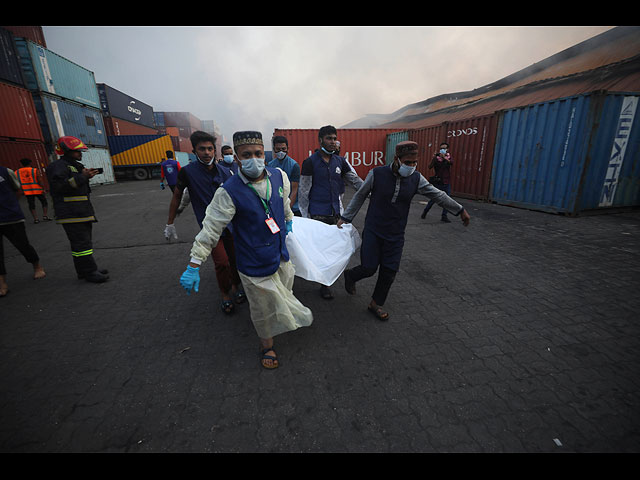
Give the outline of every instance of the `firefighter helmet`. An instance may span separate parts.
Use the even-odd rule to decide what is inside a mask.
[[[55,146],[55,152],[59,155],[64,155],[68,151],[77,151],[88,150],[85,144],[79,139],[75,137],[71,136],[62,136],[57,142]]]

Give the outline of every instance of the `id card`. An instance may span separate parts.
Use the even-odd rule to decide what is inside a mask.
[[[277,224],[273,218],[267,218],[265,221],[270,230],[273,234],[278,233],[280,230]]]

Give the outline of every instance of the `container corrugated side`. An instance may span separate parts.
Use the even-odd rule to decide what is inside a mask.
[[[392,163],[395,156],[396,145],[401,142],[408,140],[408,131],[401,131],[387,134],[386,147],[386,153],[385,164],[389,165],[388,164]]]
[[[103,116],[103,119],[106,136],[133,135],[157,135],[157,129],[144,126],[145,125],[135,124],[119,118]]]
[[[98,95],[100,99],[100,107],[104,115],[127,121],[131,123],[152,128],[154,127],[154,115],[153,108],[149,105],[114,88],[103,83],[97,83]]]
[[[598,118],[589,152],[588,161],[581,192],[579,210],[605,210],[612,207],[640,206],[640,94],[607,94],[604,100],[601,114]]]
[[[36,167],[40,173],[46,190],[49,191],[49,187],[45,171],[48,164],[49,160],[45,146],[42,142],[16,141],[12,141],[0,139],[0,165],[15,171],[23,166],[19,161],[23,158],[30,158],[32,161],[32,165]]]
[[[429,168],[429,165],[440,144],[445,138],[445,131],[442,125],[437,125],[408,131],[408,140],[418,143],[418,161],[417,170],[427,179],[434,174],[434,170]]]
[[[115,175],[109,151],[107,148],[91,147],[87,150],[82,152],[82,159],[79,161],[87,168],[103,168],[103,173],[96,175],[90,179],[90,185],[111,184],[116,183]]]
[[[403,129],[341,129],[337,128],[337,137],[341,144],[339,154],[345,158],[363,180],[372,168],[386,164],[387,146],[387,135]],[[311,155],[319,148],[318,129],[275,129],[273,136],[282,135],[288,139],[289,149],[289,156],[302,165],[303,161]],[[270,149],[271,139],[265,140],[265,150]]]
[[[46,42],[42,26],[5,26],[1,27],[8,30],[16,37],[22,37],[41,45],[46,48]]]
[[[18,57],[14,43],[13,36],[10,31],[0,28],[0,81],[7,82],[23,87],[24,83]]]
[[[490,115],[451,122],[447,122],[442,126],[446,131],[445,141],[449,144],[449,149],[453,162],[451,169],[451,195],[480,200],[488,200],[489,193],[491,173],[497,128],[497,115]]]
[[[15,46],[19,56],[26,87],[33,91],[40,91],[80,103],[87,106],[99,109],[100,105],[94,73],[83,67],[33,42],[20,38],[15,38]]]
[[[166,151],[170,150],[174,151],[171,139],[168,135],[127,135],[123,136],[107,136],[111,155],[112,162],[115,167],[122,166],[147,165],[156,165],[166,158]]]
[[[33,94],[34,103],[40,119],[45,142],[53,144],[61,137],[67,135],[75,136],[81,140],[88,146],[107,147],[107,139],[102,116],[99,109],[93,108],[40,92]]]
[[[561,99],[509,110],[502,112],[494,156],[490,191],[491,200],[497,203],[557,213],[574,213],[577,204],[580,183],[592,127],[591,97],[585,95]]]
[[[3,83],[0,83],[0,137],[5,137],[20,140],[35,140],[40,142],[44,141],[43,135],[37,113],[31,93],[27,90],[23,88]]]

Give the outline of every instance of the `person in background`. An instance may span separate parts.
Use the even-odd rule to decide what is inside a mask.
[[[432,184],[449,195],[451,194],[451,175],[450,170],[452,163],[452,159],[449,151],[449,144],[445,142],[440,144],[440,150],[434,156],[428,168],[432,168],[435,169],[435,176],[430,178]],[[435,202],[431,199],[427,204],[420,217],[424,219]],[[447,210],[443,207],[441,217],[441,222],[450,223],[450,221],[447,216]]]
[[[35,224],[39,223],[36,212],[35,199],[37,198],[41,204],[43,211],[43,220],[48,221],[52,220],[48,216],[48,203],[46,198],[42,180],[40,174],[36,168],[32,167],[32,161],[28,158],[24,158],[20,160],[23,167],[18,169],[17,172],[21,187],[26,199]]]
[[[56,143],[55,152],[61,157],[49,165],[47,169],[47,175],[55,212],[56,223],[62,225],[70,243],[74,266],[78,277],[92,283],[102,283],[109,279],[106,269],[100,270],[97,265],[93,253],[92,226],[97,220],[90,198],[90,179],[99,173],[98,169],[88,169],[81,163],[83,151],[88,150],[85,144],[78,138],[71,136],[63,136]]]
[[[218,189],[206,211],[202,229],[196,237],[191,250],[191,258],[180,280],[181,285],[190,294],[192,290],[198,291],[200,279],[199,268],[208,256],[228,223],[232,223],[237,252],[238,269],[247,293],[252,321],[261,343],[261,365],[268,369],[278,368],[279,364],[273,345],[274,336],[312,324],[313,318],[311,311],[294,296],[292,290],[295,273],[286,245],[286,236],[292,229],[293,214],[290,208],[290,186],[286,173],[279,169],[265,166],[264,146],[261,133],[254,131],[234,132],[233,139],[239,172]]]
[[[237,175],[238,167],[235,161],[232,147],[228,145],[225,145],[221,148],[222,158],[219,163],[231,170],[235,174]]]
[[[301,216],[299,208],[297,195],[300,178],[300,167],[298,163],[288,155],[288,141],[286,137],[282,136],[275,136],[272,140],[273,158],[267,165],[272,168],[279,168],[285,172],[289,179],[291,187],[291,192],[290,196],[291,208],[295,216]]]
[[[344,184],[345,180],[358,190],[363,182],[344,158],[336,154],[337,131],[335,127],[328,125],[319,129],[318,138],[320,148],[302,163],[299,192],[299,205],[302,216],[323,222],[332,225],[336,224],[342,211],[340,196],[344,191]],[[333,295],[328,285],[321,285],[320,294],[323,299],[332,299]]]
[[[18,198],[21,188],[15,172],[0,165],[0,298],[9,294],[4,257],[3,237],[7,238],[23,256],[27,262],[32,264],[34,271],[34,279],[44,278],[46,274],[35,249],[30,243],[26,233],[25,224],[25,218],[19,205]]]
[[[410,141],[405,141],[397,144],[393,163],[370,170],[361,188],[355,194],[338,223],[338,229],[344,223],[351,223],[366,199],[370,196],[361,243],[361,265],[344,271],[345,288],[348,293],[353,295],[357,292],[355,286],[357,281],[374,275],[379,267],[379,273],[368,310],[381,320],[387,321],[390,315],[382,309],[399,267],[405,239],[404,235],[412,199],[418,193],[426,196],[453,213],[460,216],[465,226],[469,225],[470,217],[463,207],[446,194],[429,183],[416,169],[418,157],[418,143]]]
[[[164,234],[167,241],[171,238],[178,239],[174,223],[184,190],[188,188],[190,200],[198,225],[202,228],[205,212],[215,193],[223,183],[229,180],[233,175],[231,171],[219,163],[215,163],[215,137],[205,132],[195,131],[190,137],[194,153],[197,159],[180,170],[170,206],[168,219]],[[244,302],[246,298],[236,266],[234,242],[230,230],[226,227],[221,234],[221,241],[214,245],[212,257],[215,268],[216,276],[222,299],[221,304],[222,311],[227,314],[232,314],[235,308],[234,303],[239,304]]]
[[[167,159],[161,163],[161,188],[164,189],[164,179],[166,178],[169,187],[173,194],[177,180],[178,173],[181,167],[179,163],[173,158],[173,151],[166,151]]]

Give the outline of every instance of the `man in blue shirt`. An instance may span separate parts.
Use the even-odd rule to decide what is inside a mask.
[[[288,156],[288,140],[283,136],[277,136],[272,139],[273,158],[268,164],[269,167],[282,169],[288,176],[291,186],[290,200],[291,204],[291,208],[295,216],[301,216],[297,196],[300,179],[300,167],[295,160]]]
[[[178,172],[181,168],[179,163],[173,158],[173,151],[166,151],[167,159],[161,163],[161,185],[164,189],[164,179],[166,178],[168,186],[173,193],[177,182]]]
[[[330,124],[319,129],[319,149],[302,163],[299,191],[299,205],[302,216],[323,222],[332,225],[336,224],[342,212],[341,195],[344,191],[344,182],[348,181],[357,191],[364,181],[359,177],[348,163],[345,158],[337,155],[337,130]],[[332,299],[333,295],[328,286],[321,285],[320,293],[323,299]]]

